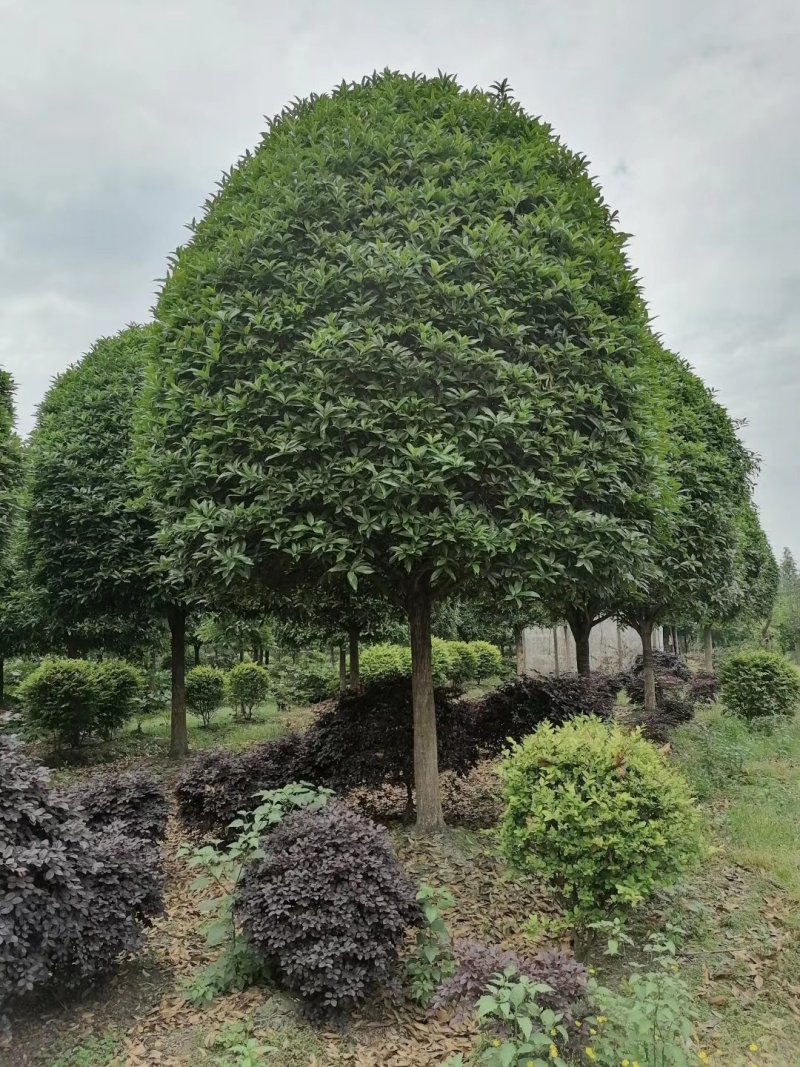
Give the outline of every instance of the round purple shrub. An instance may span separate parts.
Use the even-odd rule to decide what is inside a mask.
[[[252,950],[267,968],[278,977],[289,992],[299,997],[311,1015],[324,1016],[351,1009],[380,987],[395,984],[399,953],[407,928],[421,922],[413,886],[395,856],[384,830],[334,800],[320,811],[294,813],[263,838],[264,857],[247,867],[236,895],[236,913]]]

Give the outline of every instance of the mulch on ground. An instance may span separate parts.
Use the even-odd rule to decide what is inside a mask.
[[[214,1038],[225,1028],[242,1022],[250,1035],[271,1048],[268,1062],[276,1067],[352,1065],[356,1067],[417,1067],[442,1063],[453,1052],[468,1052],[476,1034],[470,1020],[453,1024],[446,1018],[429,1018],[425,1011],[404,1000],[371,1003],[341,1030],[321,1030],[305,1021],[289,999],[264,986],[224,995],[200,1009],[187,1002],[181,985],[214,959],[217,950],[208,950],[202,930],[206,918],[199,910],[201,899],[190,887],[195,874],[176,853],[186,837],[177,820],[172,820],[163,846],[167,878],[165,915],[148,931],[146,949],[85,1001],[32,1008],[15,1021],[12,1045],[0,1049],[1,1067],[50,1067],[57,1051],[113,1029],[122,1035],[122,1047],[114,1067],[165,1066],[215,1062]],[[483,764],[464,781],[443,780],[446,816],[452,828],[439,837],[419,839],[403,822],[405,793],[394,789],[352,795],[350,802],[386,820],[399,858],[417,884],[424,882],[450,889],[457,902],[446,918],[454,938],[499,942],[508,947],[525,948],[522,932],[531,913],[551,910],[551,906],[529,881],[512,881],[497,853],[495,832],[485,829],[497,819],[499,786],[493,764]]]

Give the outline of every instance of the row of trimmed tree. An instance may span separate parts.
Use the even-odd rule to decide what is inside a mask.
[[[656,705],[651,636],[659,623],[711,625],[742,615],[766,617],[774,598],[778,572],[750,496],[756,465],[730,417],[691,369],[656,338],[615,217],[588,176],[585,162],[503,92],[462,91],[451,78],[385,73],[296,104],[271,121],[262,142],[227,174],[188,241],[172,258],[152,322],[104,339],[50,388],[30,442],[16,536],[0,516],[0,537],[13,540],[2,612],[18,643],[27,628],[70,650],[127,641],[161,616],[169,622],[173,652],[172,753],[187,751],[182,662],[187,614],[200,610],[304,620],[348,636],[357,661],[358,638],[375,616],[401,612],[408,622],[412,655],[417,819],[423,831],[441,826],[430,623],[435,606],[456,596],[517,627],[533,619],[567,621],[575,638],[580,672],[589,671],[589,633],[600,620],[616,616],[641,635],[648,707]]]

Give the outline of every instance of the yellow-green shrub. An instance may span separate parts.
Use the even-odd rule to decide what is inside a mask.
[[[583,925],[637,905],[674,880],[700,851],[701,841],[698,819],[686,781],[668,764],[664,755],[637,733],[584,716],[555,729],[547,722],[511,750],[502,768],[506,806],[501,828],[501,847],[512,868],[547,879],[575,924]]]
[[[745,650],[728,658],[723,663],[720,671],[723,701],[728,710],[746,719],[777,715],[791,715],[796,707],[800,694],[800,672],[782,655],[764,650]]]

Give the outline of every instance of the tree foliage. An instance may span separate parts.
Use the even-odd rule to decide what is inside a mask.
[[[646,333],[646,314],[613,217],[579,157],[566,149],[545,124],[527,115],[509,96],[461,90],[452,79],[384,74],[299,103],[272,122],[261,144],[227,175],[185,248],[177,252],[158,303],[153,384],[145,411],[151,473],[170,557],[205,584],[275,588],[299,573],[312,582],[324,572],[345,575],[354,589],[365,575],[407,611],[418,633],[415,707],[426,812],[422,820],[437,825],[432,688],[426,657],[431,602],[475,574],[504,585],[508,594],[552,591],[567,572],[590,576],[598,551],[629,558],[639,546],[618,514],[643,476],[632,370]]]
[[[31,583],[43,593],[46,610],[68,630],[79,632],[86,622],[117,614],[133,615],[137,609],[145,614],[151,585],[150,567],[154,559],[151,524],[147,513],[137,503],[139,492],[131,459],[134,408],[143,383],[144,366],[143,355],[149,331],[144,327],[130,327],[114,337],[101,339],[81,361],[58,377],[43,400],[31,442],[26,538],[26,556]]]
[[[22,463],[22,446],[14,431],[14,407],[13,403],[14,383],[9,373],[0,368],[0,584],[2,582],[18,501],[20,487]]]

